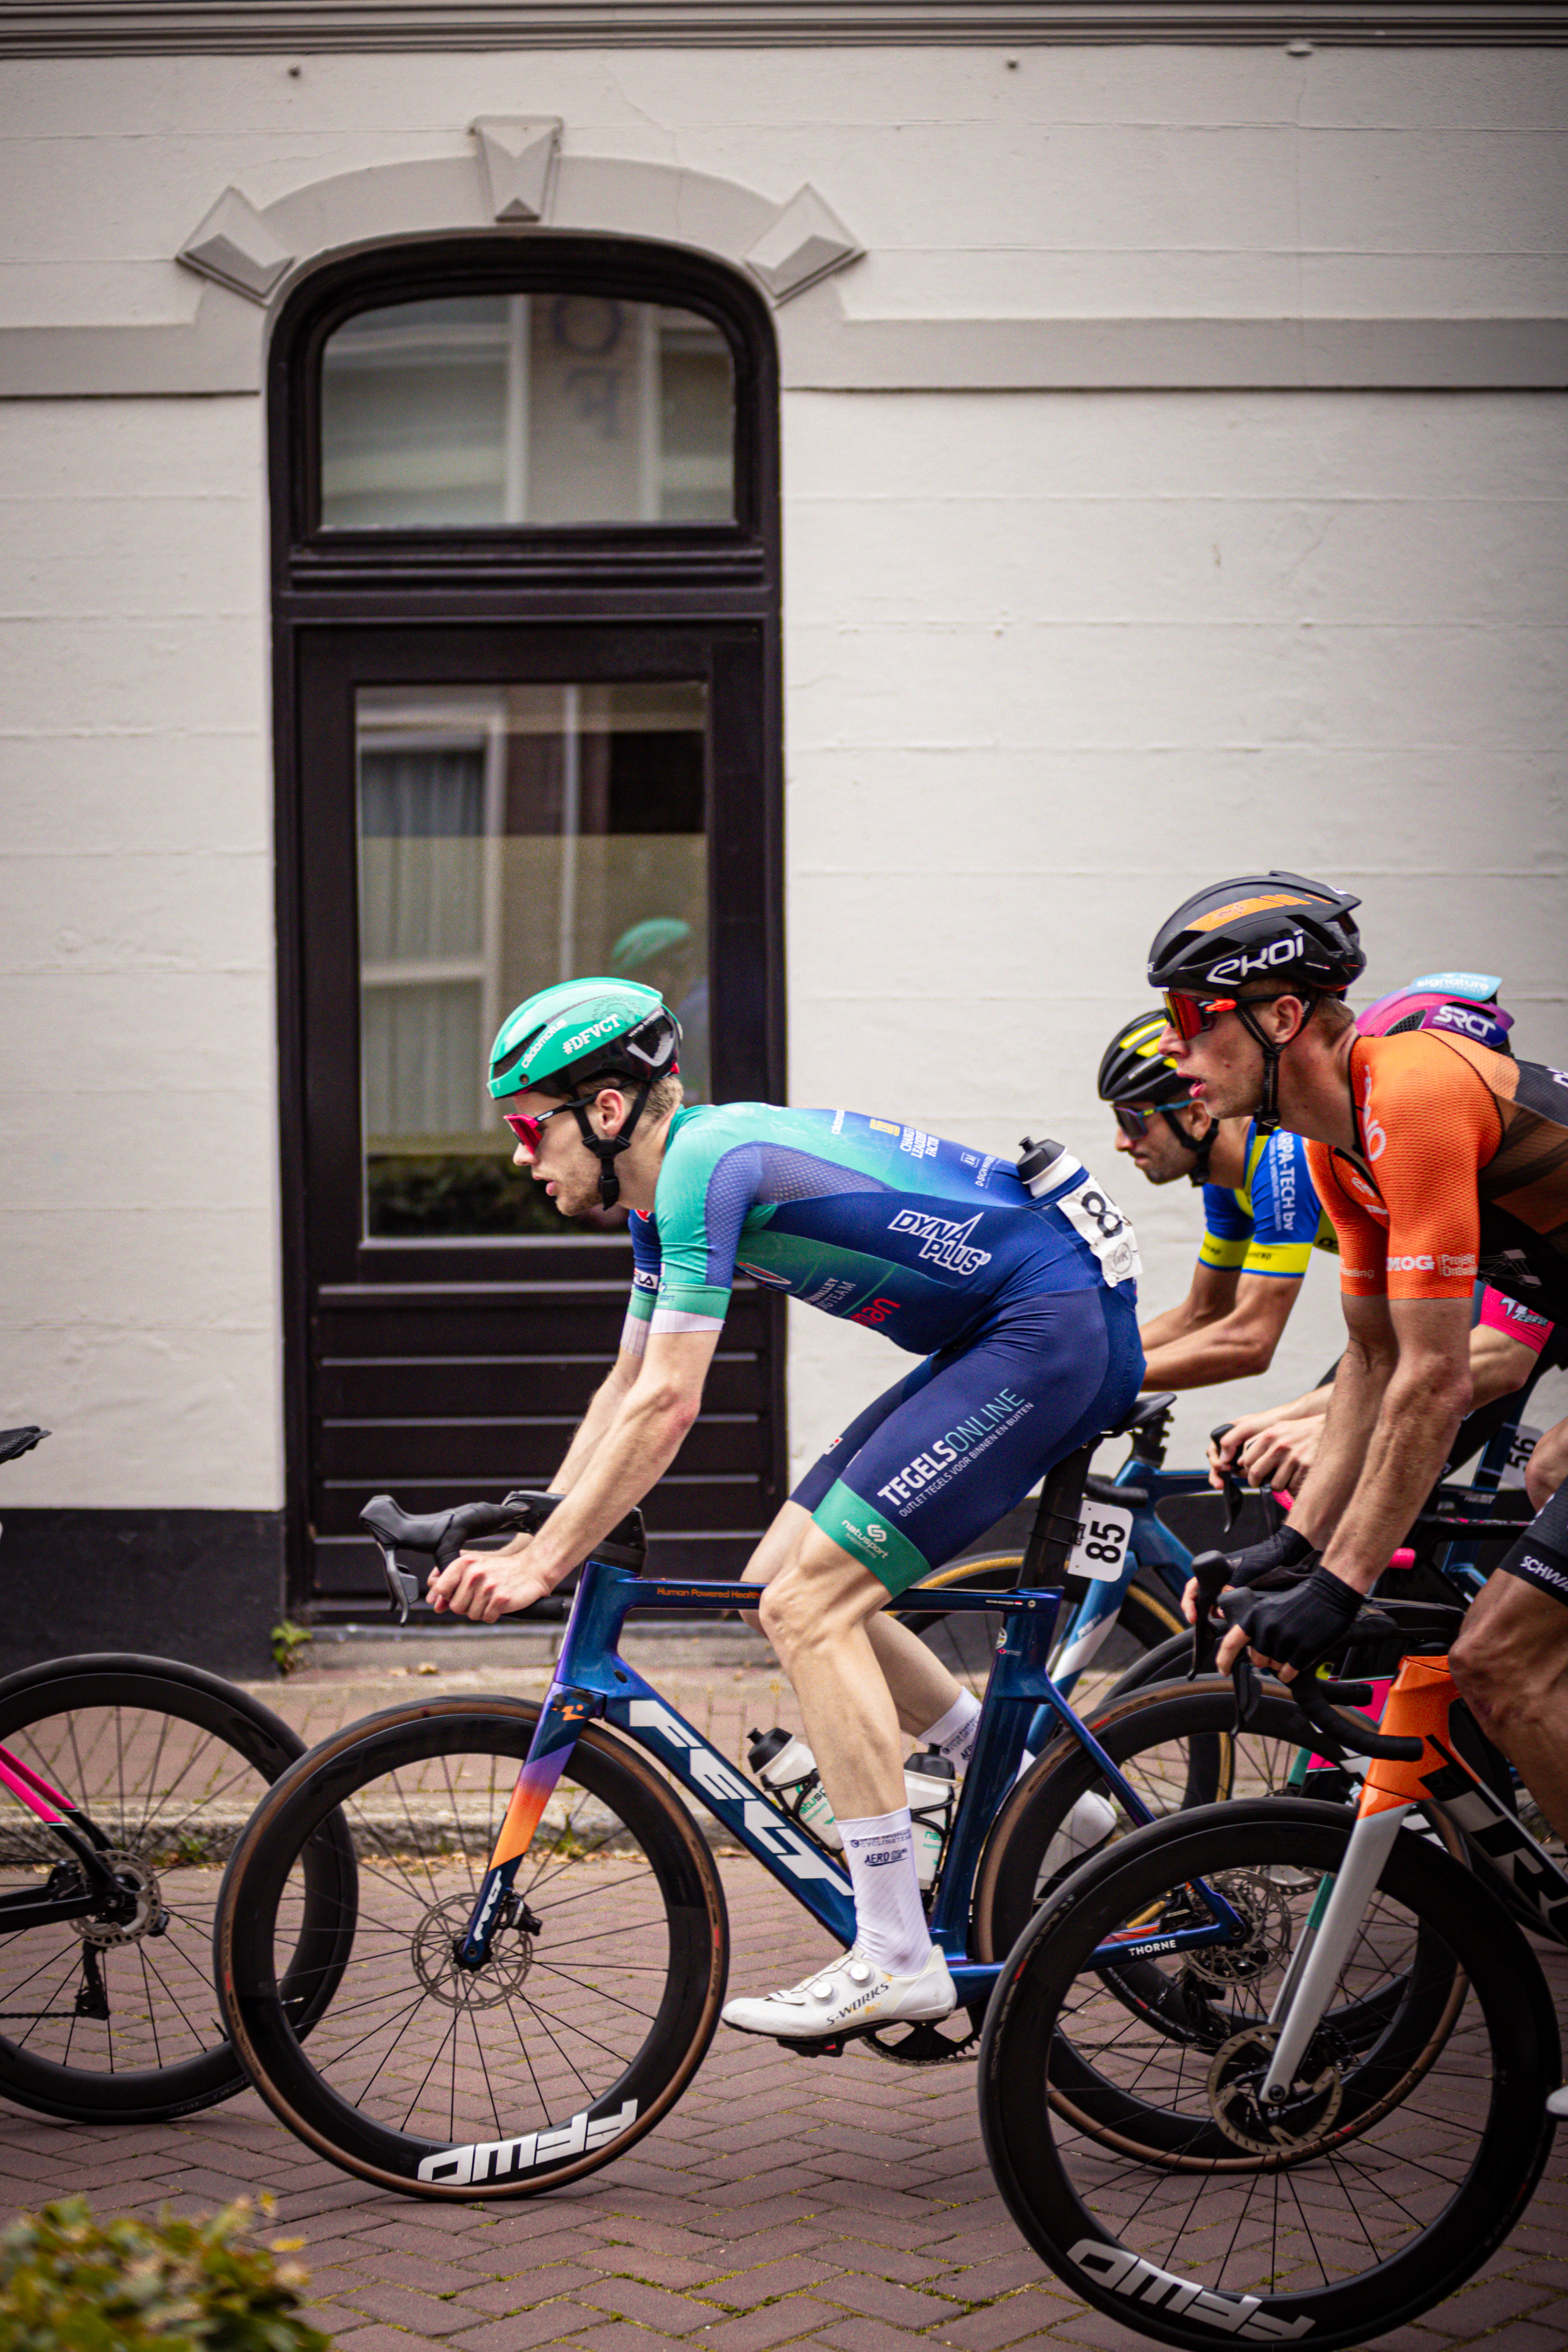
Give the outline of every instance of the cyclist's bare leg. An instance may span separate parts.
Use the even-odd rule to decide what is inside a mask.
[[[888,1591],[866,1568],[825,1535],[802,1510],[805,1524],[791,1559],[771,1577],[758,1614],[800,1704],[803,1726],[836,1813],[841,1820],[874,1817],[894,1811],[906,1803],[898,1710],[867,1628],[889,1600]]]
[[[1568,1605],[1512,1574],[1495,1572],[1468,1612],[1449,1659],[1459,1692],[1488,1734],[1516,1766],[1528,1789],[1560,1835],[1568,1838]]]
[[[882,1612],[876,1604],[865,1626],[866,1636],[893,1698],[900,1726],[906,1732],[917,1736],[951,1710],[962,1693],[962,1685],[915,1633]],[[803,1506],[786,1501],[768,1528],[747,1566],[743,1581],[764,1585],[796,1558],[815,1521]],[[825,1538],[828,1549],[853,1567],[859,1565]],[[862,1570],[885,1602],[886,1591]],[[762,1622],[748,1612],[748,1622]],[[814,1753],[820,1755],[808,1730]]]

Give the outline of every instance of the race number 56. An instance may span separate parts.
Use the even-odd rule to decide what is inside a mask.
[[[1121,1576],[1128,1549],[1133,1520],[1132,1512],[1121,1507],[1092,1504],[1087,1507],[1080,1532],[1068,1561],[1068,1573],[1093,1580],[1113,1581]]]

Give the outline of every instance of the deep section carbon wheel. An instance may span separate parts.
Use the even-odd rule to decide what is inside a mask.
[[[226,1860],[257,1801],[302,1752],[302,1742],[275,1713],[240,1689],[179,1662],[116,1654],[65,1659],[0,1682],[0,1742],[16,1762],[70,1801],[118,1890],[110,1900],[82,1910],[88,1878],[68,1845],[18,1801],[0,1810],[0,2095],[56,2117],[77,2121],[153,2122],[208,2106],[244,2087],[244,2074],[219,2017],[210,1973],[213,1927]],[[328,1819],[302,1861],[297,1941],[283,1959],[284,1986],[302,2031],[310,2020],[291,1971],[305,1965],[320,2000],[330,1993],[335,1943],[321,1923],[352,1904],[353,1861],[339,1826]],[[5,1905],[44,1912],[26,1926],[6,1926]]]
[[[225,2013],[253,2080],[275,2112],[309,2144],[362,2178],[410,2195],[468,2200],[533,2194],[583,2176],[623,2152],[674,2105],[710,2040],[723,1996],[729,1940],[719,1876],[699,1824],[638,1750],[595,1726],[584,1730],[526,1856],[484,1964],[469,1969],[457,1958],[540,1710],[531,1702],[453,1697],[368,1718],[315,1748],[265,1800],[235,1852],[226,1883],[216,1947]],[[354,1844],[358,1888],[341,1989],[306,2043],[278,1982],[279,1958],[297,1944],[303,1863],[321,1824],[340,1809]]]
[[[1552,2141],[1542,2087],[1560,2079],[1557,2027],[1540,1969],[1522,1936],[1482,1884],[1424,1838],[1400,1835],[1286,2100],[1264,2108],[1273,2004],[1327,1880],[1342,1867],[1352,1821],[1331,1808],[1288,1799],[1208,1808],[1143,1831],[1073,1876],[1033,1920],[1007,1959],[987,2019],[979,2074],[986,2150],[1016,2221],[1046,2262],[1089,2302],[1129,2329],[1179,2347],[1211,2347],[1222,2337],[1358,2347],[1431,2308],[1474,2273],[1521,2215]],[[1117,1930],[1155,1931],[1191,1914],[1195,1883],[1270,1890],[1223,1969],[1219,1946],[1200,1952],[1209,1973],[1195,1978],[1181,1952],[1143,1963],[1165,1977],[1171,2008],[1130,2001],[1097,1950]],[[1121,2123],[1159,2109],[1168,2124],[1159,2156]],[[1206,2004],[1226,2014],[1218,2039],[1171,2027]],[[1432,1971],[1443,1993],[1422,2040],[1418,1990]]]

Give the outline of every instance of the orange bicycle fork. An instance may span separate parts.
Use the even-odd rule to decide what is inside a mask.
[[[1463,1828],[1485,1832],[1511,1817],[1451,1742],[1449,1715],[1458,1695],[1447,1656],[1405,1655],[1389,1696],[1380,1725],[1380,1737],[1420,1740],[1419,1753],[1408,1759],[1370,1758],[1343,1862],[1331,1880],[1325,1878],[1269,2017],[1278,2037],[1261,2095],[1266,2104],[1285,2101],[1345,1964],[1401,1828],[1413,1810],[1427,1804],[1439,1807]],[[1521,1843],[1533,1843],[1519,1830]]]

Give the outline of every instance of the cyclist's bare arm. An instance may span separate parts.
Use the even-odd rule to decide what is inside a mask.
[[[1468,1300],[1358,1298],[1343,1297],[1350,1342],[1339,1370],[1317,1459],[1296,1505],[1291,1522],[1323,1550],[1323,1567],[1363,1593],[1371,1590],[1441,1472],[1461,1420],[1472,1402]]]
[[[1229,1282],[1233,1302],[1221,1316],[1151,1346],[1150,1330],[1143,1333],[1146,1360],[1144,1384],[1149,1389],[1183,1389],[1262,1375],[1268,1367],[1300,1287],[1298,1279],[1212,1269],[1200,1265],[1196,1274]]]
[[[1140,1335],[1147,1358],[1227,1318],[1236,1305],[1240,1268],[1211,1266],[1199,1260],[1194,1265],[1192,1282],[1186,1297],[1175,1307],[1163,1311],[1141,1326]]]
[[[1208,1450],[1212,1486],[1222,1486],[1221,1471],[1234,1464],[1247,1484],[1298,1491],[1313,1463],[1332,1388],[1331,1382],[1273,1410],[1240,1416]],[[1470,1332],[1469,1349],[1472,1387],[1472,1411],[1520,1389],[1528,1379],[1537,1360],[1535,1349],[1495,1327],[1477,1324]]]
[[[1542,1509],[1568,1476],[1568,1419],[1564,1419],[1544,1433],[1534,1448],[1526,1474],[1526,1486],[1530,1500],[1536,1510]]]
[[[620,1402],[637,1380],[642,1362],[641,1349],[630,1351],[623,1345],[610,1371],[593,1396],[559,1468],[549,1482],[549,1491],[564,1494],[574,1486],[615,1418]],[[527,1550],[534,1539],[531,1535],[521,1532],[505,1544],[477,1557],[491,1559],[519,1555]]]
[[[431,1582],[427,1591],[436,1607],[489,1623],[549,1594],[668,1469],[699,1412],[706,1377],[721,1332],[717,1325],[697,1331],[652,1334],[635,1380],[624,1391],[568,1495],[522,1555],[466,1553]]]

